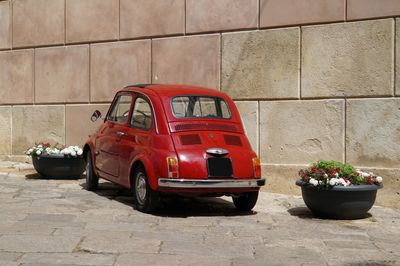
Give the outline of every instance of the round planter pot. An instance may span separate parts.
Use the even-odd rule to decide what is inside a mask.
[[[85,169],[85,162],[82,157],[65,157],[62,155],[42,155],[40,156],[33,156],[32,159],[33,165],[35,169],[42,177],[49,178],[56,178],[65,179],[80,178]]]
[[[367,213],[371,208],[375,202],[377,190],[383,187],[382,185],[355,185],[347,187],[340,186],[336,186],[329,188],[319,188],[311,186],[301,180],[297,180],[296,185],[300,186],[302,190],[302,196],[305,203],[315,216],[322,218],[343,219],[354,219],[365,218]]]

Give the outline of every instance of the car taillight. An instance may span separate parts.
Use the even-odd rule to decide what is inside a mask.
[[[176,157],[167,157],[167,161],[168,177],[171,178],[177,178],[179,177],[178,166],[178,161]]]
[[[256,178],[260,178],[261,176],[261,168],[260,159],[256,157],[252,159],[253,164],[254,174]]]

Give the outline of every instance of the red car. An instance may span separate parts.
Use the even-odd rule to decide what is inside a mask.
[[[84,155],[87,165],[86,186],[89,191],[97,190],[99,177],[121,185],[132,190],[136,209],[145,212],[154,210],[161,196],[171,194],[186,196],[232,196],[235,207],[242,211],[249,211],[255,206],[260,187],[265,185],[265,179],[261,178],[260,162],[248,141],[238,112],[232,100],[225,94],[215,90],[189,86],[167,85],[144,85],[140,84],[126,87],[117,93],[101,126],[90,138],[84,146]],[[93,122],[102,115],[96,110],[92,117]]]

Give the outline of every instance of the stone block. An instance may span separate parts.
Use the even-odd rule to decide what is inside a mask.
[[[22,155],[27,149],[35,144],[35,142],[46,141],[54,144],[57,143],[64,144],[65,140],[65,106],[14,106],[12,112],[12,153],[15,155]]]
[[[258,0],[221,0],[217,1],[211,0],[204,0],[200,1],[196,0],[186,0],[186,32],[192,33],[197,32],[211,32],[228,30],[239,29],[256,28],[258,25]]]
[[[81,45],[79,46],[72,46],[37,49],[35,51],[35,102],[40,103],[69,102],[89,102],[89,45]]]
[[[220,62],[220,39],[218,35],[206,35],[202,36],[197,36],[173,38],[153,40],[152,47],[152,83],[163,83],[182,84],[203,86],[213,88],[219,88]]]
[[[32,103],[34,96],[34,54],[33,50],[16,50],[14,51],[6,51],[0,52],[0,82],[1,86],[0,95],[0,104]]]
[[[64,19],[64,0],[13,0],[13,19],[12,17],[13,24],[13,47],[21,47],[43,45],[61,44],[64,43],[65,34]]]
[[[115,40],[119,38],[119,0],[87,0],[83,1],[79,0],[66,0],[66,43],[91,41],[108,40]]]
[[[0,49],[6,49],[11,47],[11,35],[12,31],[11,26],[11,1],[0,1]]]
[[[317,101],[292,101],[260,102],[260,153],[262,164],[307,164],[322,159],[344,161],[344,100],[319,100]]]
[[[380,1],[374,0],[347,0],[347,20],[360,19],[380,17],[395,16],[400,15],[400,1],[396,0],[378,0]]]
[[[91,45],[91,68],[90,72],[91,82],[91,101],[107,101],[109,102],[113,99],[115,92],[121,89],[125,86],[140,83],[149,83],[151,74],[150,73],[150,50],[151,52],[150,41],[136,41],[113,43],[97,44]]]
[[[383,168],[399,168],[400,154],[400,99],[396,98],[392,99],[372,99],[348,100],[347,107],[346,156],[348,162],[355,165],[360,166]]]
[[[280,165],[274,164],[262,164],[262,177],[266,179],[266,186],[262,187],[262,191],[273,193],[279,193],[293,195],[300,195],[301,191],[295,183],[298,178],[298,171],[301,169],[305,169],[308,165],[288,165],[278,164]]]
[[[311,0],[260,0],[260,27],[270,27],[311,23],[316,23],[338,21],[345,21],[345,1],[341,0],[321,0],[317,1]]]
[[[287,29],[281,29],[242,33],[224,34],[222,38],[222,90],[229,94],[233,98],[299,98],[299,82],[300,70],[299,53],[300,48],[298,28],[289,28]]]
[[[302,41],[302,72],[301,85],[303,97],[335,97],[358,96],[382,96],[393,95],[393,43],[393,30],[394,24],[392,19],[380,20],[313,26],[303,28]]]
[[[396,67],[395,79],[396,89],[395,87],[395,92],[397,96],[400,96],[400,19],[396,19],[396,34],[395,32],[396,38],[396,48],[395,52],[396,56],[395,60],[396,64],[395,69]]]
[[[259,132],[258,123],[258,102],[256,101],[236,101],[235,104],[237,107],[241,116],[243,124],[246,130],[246,134],[252,147],[255,152],[259,153],[258,142],[258,130]]]
[[[82,147],[87,140],[88,139],[88,135],[94,133],[97,128],[103,123],[103,119],[99,119],[95,122],[93,122],[89,119],[95,110],[99,110],[102,114],[104,118],[108,110],[109,106],[108,104],[96,104],[92,105],[66,105],[66,118],[65,116],[66,123],[66,145],[77,145]]]
[[[5,235],[1,236],[0,247],[1,251],[30,253],[37,252],[46,252],[50,253],[55,252],[71,252],[74,248],[79,242],[80,238],[75,236],[44,236],[32,235],[26,234],[28,235]]]
[[[11,154],[11,120],[12,114],[11,107],[7,106],[3,106],[1,107],[0,108],[0,126],[1,124],[0,131],[0,143],[2,143],[2,145],[0,145],[0,154],[2,155],[6,155]]]
[[[19,262],[24,265],[53,265],[57,262],[61,262],[65,265],[97,265],[110,266],[114,265],[115,258],[113,254],[90,254],[74,252],[75,253],[47,253],[45,257],[40,253],[28,253],[23,255]]]
[[[185,20],[185,0],[165,0],[161,1],[155,0],[120,0],[121,9],[120,10],[120,39],[144,37],[145,36],[157,36],[177,34],[183,34],[185,28],[184,24]]]

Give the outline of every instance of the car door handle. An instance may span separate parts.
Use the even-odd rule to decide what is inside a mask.
[[[116,136],[120,138],[124,136],[126,134],[123,132],[119,131],[115,134],[118,135]]]

